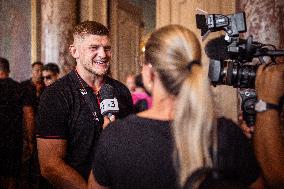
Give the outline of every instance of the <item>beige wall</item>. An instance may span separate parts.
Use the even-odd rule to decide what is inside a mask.
[[[134,5],[129,4],[129,2],[124,0],[117,0],[112,2],[110,8],[110,23],[112,43],[112,58],[111,73],[112,77],[121,81],[124,82],[126,74],[130,72],[135,73],[139,73],[139,60],[140,50],[139,46],[142,33],[142,10]]]
[[[80,21],[90,20],[97,21],[105,25],[107,25],[107,11],[108,1],[106,0],[81,0],[80,3]]]
[[[195,19],[196,9],[198,8],[208,12],[210,14],[216,13],[223,14],[230,14],[235,12],[236,8],[235,4],[235,0],[156,0],[156,20],[157,28],[169,24],[180,24],[185,26],[189,28],[197,34],[203,47],[209,39],[218,36],[221,32],[210,33],[205,41],[201,42],[200,31],[196,27]],[[216,107],[216,112],[218,116],[224,116],[232,119],[236,122],[237,118],[238,102],[236,89],[228,86],[218,86],[217,88],[213,88],[214,96]],[[209,60],[203,51],[203,62],[208,63]]]

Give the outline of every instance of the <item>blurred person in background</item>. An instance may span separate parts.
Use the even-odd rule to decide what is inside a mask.
[[[54,83],[59,77],[60,70],[57,64],[53,63],[48,63],[44,65],[42,69],[42,76],[45,86],[48,86]]]
[[[37,61],[32,64],[32,69],[31,78],[20,83],[25,91],[26,95],[32,95],[35,99],[34,106],[35,112],[37,112],[40,96],[42,93],[44,89],[44,85],[42,77],[42,73],[43,63],[39,61]]]
[[[22,175],[23,181],[23,185],[37,185],[38,183],[39,172],[39,168],[36,149],[36,145],[35,130],[33,130],[30,136],[31,137],[30,139],[24,138],[24,142],[23,161]],[[32,66],[31,78],[28,79],[20,83],[23,90],[24,96],[31,99],[34,115],[33,117],[29,117],[31,123],[32,122],[34,126],[35,124],[35,117],[37,113],[40,97],[45,87],[42,77],[42,73],[43,63],[39,61],[37,61],[32,63],[31,68]]]
[[[32,101],[30,96],[25,96],[21,87],[19,83],[10,78],[9,77],[10,69],[8,60],[4,58],[0,57],[0,188],[9,189],[15,189],[20,182],[20,173],[22,156],[23,148],[23,133],[26,137],[27,143],[26,153],[30,156],[33,150],[32,138],[34,129],[34,114],[32,105]]]
[[[131,74],[127,74],[125,81],[125,84],[131,93],[132,93],[134,92],[136,87],[135,82],[135,74],[129,73]]]
[[[134,92],[131,93],[134,107],[134,113],[136,113],[141,112],[146,110],[152,106],[152,100],[151,96],[147,93],[143,83],[142,76],[143,75],[139,74],[135,76],[135,85],[136,87]]]

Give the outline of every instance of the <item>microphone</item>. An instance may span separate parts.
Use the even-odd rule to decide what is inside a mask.
[[[114,95],[114,89],[111,85],[107,84],[104,84],[101,88],[99,92],[101,98],[100,107],[101,113],[103,116],[107,116],[110,120],[113,120],[115,114],[119,112],[119,109],[118,102]]]
[[[255,45],[259,45],[257,43],[252,41],[252,37],[247,40],[239,38],[238,39],[237,41],[230,43],[229,42],[225,40],[225,35],[220,35],[222,36],[209,40],[205,46],[205,52],[209,59],[215,60],[219,60],[238,59],[236,58],[241,57],[246,60],[246,55],[250,56],[254,54],[252,51],[256,48]]]
[[[230,58],[230,54],[227,51],[227,46],[231,43],[228,43],[224,38],[226,37],[223,35],[219,36],[221,37],[214,38],[210,40],[209,40],[205,46],[205,52],[209,59],[218,60],[226,60]]]

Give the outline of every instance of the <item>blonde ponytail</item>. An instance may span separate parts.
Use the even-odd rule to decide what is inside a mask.
[[[172,127],[175,140],[176,149],[175,154],[177,154],[179,169],[179,182],[182,187],[185,182],[187,177],[195,170],[202,167],[212,167],[212,162],[209,153],[209,147],[211,143],[210,138],[213,119],[213,107],[211,94],[209,84],[207,79],[203,78],[207,76],[200,65],[193,65],[190,73],[183,83],[178,96],[175,114],[175,119]]]

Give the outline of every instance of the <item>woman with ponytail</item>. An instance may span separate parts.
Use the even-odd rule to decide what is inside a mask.
[[[93,167],[89,179],[89,189],[96,188],[126,188],[145,189],[154,188],[158,189],[177,188],[182,188],[187,181],[187,177],[200,168],[211,168],[213,165],[209,150],[213,143],[212,139],[212,126],[214,125],[212,100],[209,83],[205,67],[201,61],[201,48],[198,40],[194,33],[185,27],[178,25],[168,25],[153,32],[146,44],[145,51],[145,61],[142,66],[142,72],[143,82],[147,91],[152,95],[152,107],[145,111],[111,123],[103,131],[97,147],[93,163]]]
[[[153,34],[146,45],[145,58],[145,64],[142,73],[145,72],[145,85],[151,86],[154,81],[150,78],[159,78],[159,82],[164,91],[164,99],[157,96],[160,102],[156,103],[158,112],[145,112],[140,116],[149,117],[159,114],[159,104],[165,100],[169,100],[170,104],[165,104],[171,116],[165,117],[165,119],[172,120],[171,125],[171,129],[174,137],[174,154],[176,154],[176,160],[179,164],[178,175],[178,181],[180,185],[184,184],[186,178],[194,171],[202,167],[212,167],[211,159],[209,156],[209,150],[211,130],[213,123],[213,114],[212,99],[208,79],[201,61],[201,48],[198,40],[193,32],[182,26],[174,25],[162,28]],[[155,99],[155,89],[148,88],[153,95]],[[147,77],[147,74],[154,75],[151,77]]]

